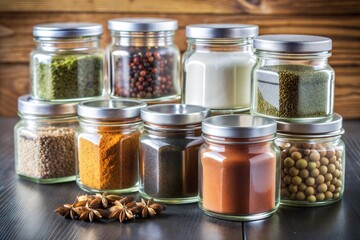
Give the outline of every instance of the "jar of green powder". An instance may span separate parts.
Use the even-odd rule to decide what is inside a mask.
[[[251,113],[255,115],[260,115],[274,118],[280,120],[294,122],[310,122],[319,119],[326,119],[331,118],[333,113],[334,91],[334,71],[328,63],[328,59],[331,55],[332,43],[331,39],[325,37],[304,35],[264,35],[255,38],[254,42],[255,52],[257,56],[257,62],[252,72],[252,88]]]
[[[35,38],[36,46],[30,55],[30,66],[31,94],[32,98],[39,100],[54,101],[76,101],[103,95],[104,91],[104,52],[99,45],[103,30],[101,24],[91,23],[69,22],[67,23],[58,23],[42,24],[34,26],[33,33]]]

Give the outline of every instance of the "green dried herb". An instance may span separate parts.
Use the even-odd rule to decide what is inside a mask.
[[[256,91],[257,100],[256,111],[261,114],[284,118],[298,118],[321,117],[325,117],[330,113],[332,104],[332,85],[333,77],[330,69],[320,70],[316,70],[313,66],[301,65],[275,65],[259,68],[260,74],[255,73],[258,83]]]
[[[65,56],[53,56],[49,62],[35,60],[35,74],[34,79],[32,79],[33,83],[32,95],[38,98],[45,100],[67,99],[80,98],[99,96],[102,94],[103,82],[103,55],[67,55]]]

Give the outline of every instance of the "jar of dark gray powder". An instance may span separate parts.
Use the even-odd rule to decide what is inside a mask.
[[[144,131],[140,138],[140,186],[139,190],[141,195],[146,198],[153,198],[158,201],[173,204],[191,203],[197,201],[198,187],[198,150],[203,141],[201,137],[201,123],[203,119],[209,116],[209,109],[202,107],[193,105],[171,104],[163,104],[161,105],[155,105],[142,109],[141,116],[144,122]]]
[[[16,125],[14,130],[15,148],[15,167],[17,175],[31,181],[41,183],[55,183],[71,181],[75,180],[75,142],[74,135],[78,125],[76,110],[77,103],[56,104],[47,102],[33,100],[28,95],[19,97],[18,102],[18,109],[21,119]]]

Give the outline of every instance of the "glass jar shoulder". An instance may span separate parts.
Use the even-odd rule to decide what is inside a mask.
[[[178,148],[185,149],[194,146],[199,146],[203,143],[203,139],[200,135],[186,134],[152,134],[146,131],[145,131],[141,134],[140,138],[140,142],[145,145],[150,145],[156,148],[159,148],[163,146],[177,146]]]
[[[204,65],[208,66],[211,65],[215,66],[217,64],[224,64],[236,66],[237,65],[244,65],[255,66],[256,58],[252,51],[234,51],[230,52],[226,51],[208,51],[204,50],[202,51],[191,49],[185,52],[183,56],[183,62],[185,69],[194,64],[200,65]]]
[[[199,155],[203,161],[212,161],[217,162],[219,166],[222,165],[236,165],[242,162],[248,162],[259,161],[271,159],[277,159],[279,155],[279,151],[273,142],[262,143],[258,144],[216,144],[205,142],[201,147],[199,151]]]

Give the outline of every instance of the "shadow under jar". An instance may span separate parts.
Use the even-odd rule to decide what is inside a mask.
[[[76,135],[77,143],[77,183],[80,188],[88,192],[103,192],[126,193],[134,192],[138,191],[139,165],[139,138],[142,128],[142,123],[140,117],[140,110],[147,105],[139,101],[117,100],[96,100],[94,101],[87,101],[79,104],[78,111],[80,127]]]
[[[57,104],[46,102],[42,102],[31,99],[27,94],[18,98],[18,109],[21,119],[16,125],[14,129],[15,149],[15,168],[17,175],[24,179],[39,183],[46,184],[75,181],[75,143],[74,139],[78,124],[76,109],[77,103],[65,103]]]
[[[112,41],[108,49],[109,71],[110,97],[139,99],[148,103],[171,102],[179,101],[180,97],[179,65],[180,59],[180,55],[179,50],[173,41],[174,36],[178,26],[176,20],[156,18],[122,18],[110,20],[108,26],[112,36]]]
[[[279,203],[280,171],[279,153],[278,149],[274,143],[274,139],[276,134],[276,122],[271,119],[247,115],[224,115],[209,118],[204,120],[202,126],[204,142],[199,151],[200,160],[199,173],[199,207],[208,215],[214,217],[228,220],[247,221],[262,219],[270,216],[278,209]]]
[[[67,23],[60,23],[42,24],[34,26],[33,34],[35,38],[36,48],[30,53],[30,65],[31,95],[34,99],[50,101],[77,101],[104,95],[104,52],[100,45],[100,41],[102,34],[102,25],[93,23],[69,22]]]
[[[280,147],[281,153],[281,204],[291,206],[319,206],[331,204],[337,202],[342,198],[344,190],[345,170],[345,145],[340,136],[345,132],[342,128],[342,117],[335,113],[333,118],[327,121],[306,124],[296,123],[278,122],[278,138],[275,143]]]
[[[223,114],[241,112],[249,110],[250,104],[251,80],[251,71],[255,63],[255,58],[252,45],[254,37],[258,35],[258,26],[254,25],[238,24],[195,24],[186,27],[186,34],[188,45],[187,51],[183,54],[183,86],[182,99],[185,104],[190,104],[203,106],[211,109],[212,114]]]
[[[332,43],[331,39],[325,37],[302,35],[263,35],[255,38],[254,41],[255,53],[257,57],[257,62],[252,73],[252,91],[251,114],[270,117],[279,120],[295,122],[308,121],[331,118],[333,113],[334,91],[334,71],[328,63],[328,59],[331,55]]]
[[[198,150],[203,141],[201,137],[201,121],[209,115],[209,109],[203,107],[191,105],[171,104],[164,104],[150,106],[142,110],[141,115],[144,122],[144,131],[140,138],[140,194],[146,198],[153,198],[157,201],[166,203],[175,204],[189,203],[197,201],[198,185]]]

